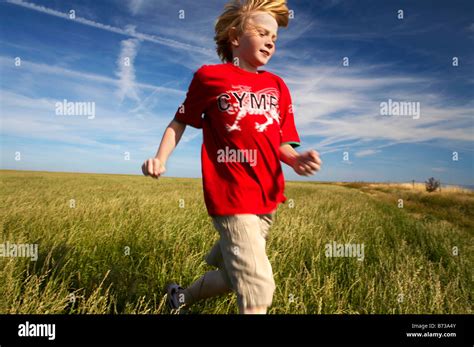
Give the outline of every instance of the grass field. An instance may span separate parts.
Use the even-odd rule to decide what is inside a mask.
[[[0,243],[20,244],[27,243],[38,244],[39,254],[37,261],[22,257],[0,257],[0,313],[168,313],[162,289],[172,279],[185,286],[210,269],[203,258],[217,238],[204,205],[200,179],[163,178],[157,181],[140,176],[0,171],[1,183],[0,201],[2,226]],[[448,191],[429,193],[403,185],[363,184],[334,184],[287,182],[286,195],[291,201],[279,207],[268,245],[268,254],[273,267],[277,287],[270,313],[281,314],[384,313],[473,313],[473,270],[474,193],[465,191]],[[237,313],[236,295],[229,295],[199,303],[191,308],[191,313]],[[360,261],[353,257],[326,257],[325,245],[332,242],[364,244],[364,259]],[[399,199],[403,199],[403,208],[399,208]]]

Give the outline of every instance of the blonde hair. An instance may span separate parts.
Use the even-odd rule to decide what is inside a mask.
[[[223,62],[231,62],[233,57],[230,42],[229,31],[234,26],[237,30],[237,34],[240,35],[244,32],[247,21],[253,12],[258,11],[266,12],[274,17],[279,27],[287,27],[289,19],[289,11],[285,0],[232,0],[225,5],[224,11],[217,20],[215,26],[215,35],[214,39],[217,45],[216,50],[219,57]]]

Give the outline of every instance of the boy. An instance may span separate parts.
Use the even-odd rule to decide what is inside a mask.
[[[265,249],[267,236],[278,204],[287,200],[283,194],[284,180],[280,160],[292,167],[297,174],[307,176],[313,174],[320,169],[321,161],[317,152],[312,150],[300,154],[292,148],[299,146],[300,139],[295,127],[290,94],[283,80],[276,75],[256,68],[266,65],[274,53],[278,27],[288,25],[289,12],[285,0],[234,0],[227,4],[215,27],[217,52],[224,64],[202,66],[194,75],[185,100],[166,130],[155,158],[149,159],[142,166],[143,173],[157,179],[164,172],[167,159],[179,141],[187,125],[203,129],[202,161],[203,185],[206,207],[220,238],[206,257],[206,262],[219,269],[207,273],[185,289],[173,283],[167,287],[167,297],[170,307],[177,310],[184,305],[188,306],[199,300],[223,294],[233,290],[236,294],[240,313],[265,313],[271,304],[275,287],[272,270]]]

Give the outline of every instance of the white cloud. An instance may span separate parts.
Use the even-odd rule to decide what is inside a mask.
[[[38,139],[63,142],[78,145],[85,145],[116,149],[118,145],[111,145],[97,141],[94,137],[113,137],[123,131],[124,124],[130,132],[146,134],[148,125],[119,113],[108,110],[106,106],[97,105],[96,111],[97,117],[93,119],[79,116],[59,116],[55,114],[55,105],[58,100],[50,98],[34,98],[1,89],[2,99],[2,133],[11,136],[22,136],[37,140]]]
[[[144,0],[129,0],[128,3],[128,7],[132,14],[135,15],[140,12],[144,4]]]
[[[121,41],[121,51],[117,60],[117,68],[116,74],[119,78],[119,88],[117,92],[119,98],[122,102],[126,96],[127,97],[136,101],[140,101],[140,97],[138,95],[138,89],[135,82],[135,75],[134,62],[137,52],[139,44],[138,40],[134,39],[129,39]]]
[[[31,72],[36,76],[43,74],[49,74],[80,79],[98,83],[110,84],[117,87],[120,85],[120,80],[101,75],[78,71],[56,66],[32,62],[22,59],[22,64],[20,69]],[[164,93],[183,97],[186,93],[185,91],[172,88],[164,87],[143,83],[135,82],[135,87],[146,90],[157,91]],[[13,68],[17,69],[14,65],[14,58],[5,56],[0,56],[0,67],[3,69]]]
[[[65,19],[72,22],[75,22],[111,32],[121,34],[141,40],[155,43],[176,49],[189,51],[194,54],[199,53],[209,57],[214,57],[215,53],[210,49],[189,44],[178,41],[152,35],[141,33],[131,29],[131,27],[121,28],[116,27],[94,21],[84,18],[76,16],[75,19],[70,19],[69,14],[58,11],[42,6],[20,0],[6,0],[8,3],[20,6],[35,11],[54,16]]]
[[[382,151],[378,150],[372,149],[367,149],[365,150],[361,150],[356,152],[355,155],[357,157],[363,157],[373,155],[378,153]]]
[[[180,142],[182,143],[186,143],[190,142],[201,135],[202,133],[202,131],[195,129],[194,129],[191,127],[186,127],[188,128],[190,133],[184,134],[182,137]]]
[[[438,93],[423,91],[433,80],[413,76],[383,75],[370,68],[353,67],[346,69],[341,67],[315,66],[280,65],[278,70],[285,72],[284,79],[289,86],[295,108],[295,120],[301,136],[317,136],[325,139],[310,145],[325,153],[333,152],[342,148],[353,148],[362,144],[366,148],[373,141],[385,141],[382,146],[372,146],[376,149],[399,143],[419,143],[434,140],[440,140],[441,145],[449,146],[455,141],[473,142],[474,128],[472,103],[464,106],[446,106],[446,97]],[[407,117],[387,116],[380,116],[380,102],[390,99],[402,101],[415,101],[421,103],[421,116],[418,120]]]
[[[447,170],[447,168],[441,167],[436,167],[431,169],[433,170],[431,171],[438,172],[446,172]]]

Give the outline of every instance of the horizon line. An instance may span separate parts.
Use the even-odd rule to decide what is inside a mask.
[[[28,170],[8,169],[0,168],[0,172],[9,171],[40,173],[56,173],[73,174],[96,175],[110,175],[133,176],[138,176],[149,177],[142,174],[109,173],[89,172],[60,171],[36,170]],[[315,180],[286,180],[285,178],[285,182],[294,182],[299,183],[303,182],[320,183],[374,183],[393,184],[400,183],[398,184],[407,183],[412,183],[413,180],[408,181],[365,181],[361,180],[347,181],[337,181]],[[470,187],[474,188],[474,184],[445,183],[441,182],[441,186],[449,186]],[[164,176],[161,178],[174,178],[193,179],[197,179],[202,180],[202,176],[198,177],[191,177],[169,176]],[[414,183],[425,183],[425,181],[420,181],[414,180]]]

